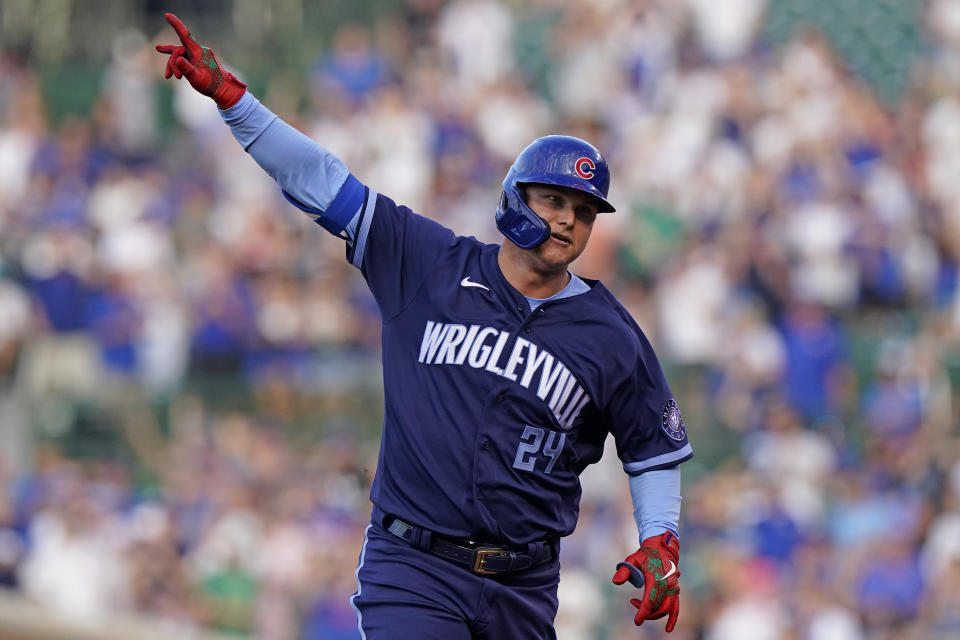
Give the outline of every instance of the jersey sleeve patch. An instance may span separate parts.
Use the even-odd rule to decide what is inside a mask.
[[[662,413],[661,427],[668,437],[675,441],[681,442],[685,440],[687,436],[681,414],[674,399],[672,398],[667,401]]]

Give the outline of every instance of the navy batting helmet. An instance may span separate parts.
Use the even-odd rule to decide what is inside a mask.
[[[597,200],[598,212],[614,212],[614,207],[606,200],[610,180],[609,169],[606,161],[597,149],[585,141],[575,137],[559,135],[552,135],[539,138],[526,147],[518,156],[503,181],[503,190],[496,216],[497,228],[519,248],[528,249],[543,243],[550,235],[550,226],[528,206],[518,186],[527,183],[536,183],[569,187],[583,191],[591,195]]]

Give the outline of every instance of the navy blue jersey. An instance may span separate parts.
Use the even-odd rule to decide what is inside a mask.
[[[545,303],[532,313],[526,299],[506,281],[497,264],[498,246],[461,236],[367,189],[347,259],[360,268],[381,310],[385,412],[378,468],[370,497],[383,511],[443,534],[479,540],[517,544],[571,534],[577,521],[580,494],[579,473],[600,458],[607,434],[612,432],[626,472],[634,474],[675,465],[693,456],[680,415],[651,345],[628,313],[601,283],[587,280],[589,292]]]

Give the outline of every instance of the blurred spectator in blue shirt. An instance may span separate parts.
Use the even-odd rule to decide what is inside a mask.
[[[367,26],[356,22],[347,22],[340,26],[334,34],[330,54],[316,63],[313,72],[313,80],[316,92],[321,94],[331,92],[346,98],[352,105],[357,105],[369,98],[371,94],[391,80],[393,72],[389,63],[373,46],[371,34]]]
[[[830,317],[826,310],[818,304],[796,301],[788,310],[780,327],[786,351],[786,362],[783,381],[786,396],[790,403],[810,421],[830,415],[839,409],[842,396],[838,393],[844,389],[849,348],[847,338],[840,324]]]

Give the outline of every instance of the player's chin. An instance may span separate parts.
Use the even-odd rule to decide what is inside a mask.
[[[541,260],[545,265],[558,269],[564,269],[571,263],[578,258],[582,251],[577,249],[572,245],[564,248],[551,246],[542,247],[539,256]]]
[[[565,259],[571,261],[575,259],[579,256],[583,249],[578,243],[572,240],[568,241],[550,237],[546,242],[541,245],[544,253],[561,259]]]

